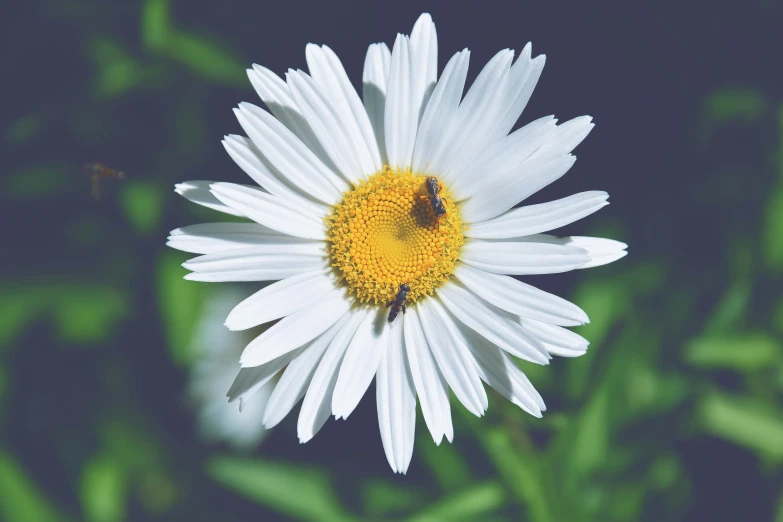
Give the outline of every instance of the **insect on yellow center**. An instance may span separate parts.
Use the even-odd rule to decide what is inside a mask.
[[[446,212],[445,216],[436,217],[432,209],[425,184],[425,176],[387,166],[344,194],[342,200],[327,218],[329,248],[332,264],[340,273],[352,294],[361,301],[384,305],[393,300],[401,284],[406,283],[410,286],[407,303],[411,304],[430,294],[453,274],[459,250],[464,242],[458,209],[447,190],[441,189],[440,193]]]

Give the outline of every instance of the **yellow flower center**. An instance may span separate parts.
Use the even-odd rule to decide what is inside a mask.
[[[453,274],[459,250],[464,242],[458,209],[447,190],[441,189],[440,194],[446,213],[438,218],[433,211],[425,184],[426,176],[384,166],[382,170],[374,174],[343,195],[343,199],[327,218],[329,247],[332,265],[337,268],[352,294],[361,301],[384,305],[395,298],[401,284],[406,283],[410,288],[406,302],[411,305],[425,295],[429,295]]]

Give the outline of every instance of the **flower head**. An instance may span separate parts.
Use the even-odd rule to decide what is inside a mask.
[[[626,255],[624,243],[587,237],[558,237],[542,234],[580,219],[608,204],[606,192],[590,191],[543,204],[515,207],[518,203],[564,175],[576,160],[570,153],[594,127],[589,117],[579,117],[559,125],[553,117],[540,118],[511,133],[544,67],[544,56],[533,57],[529,43],[514,61],[514,51],[502,50],[488,62],[463,97],[470,53],[467,49],[452,56],[437,79],[437,36],[431,17],[424,13],[416,23],[410,36],[398,35],[391,52],[385,44],[371,44],[364,64],[362,100],[354,89],[338,57],[326,46],[307,45],[308,72],[289,70],[285,80],[257,64],[247,73],[270,112],[244,102],[234,112],[249,138],[227,135],[223,143],[230,156],[260,187],[199,181],[177,185],[177,192],[197,203],[250,220],[246,223],[208,223],[174,230],[168,241],[171,247],[202,255],[184,263],[195,281],[276,281],[235,306],[225,323],[235,331],[278,320],[245,348],[240,360],[242,367],[229,392],[230,399],[245,401],[279,375],[262,417],[267,428],[276,425],[303,399],[298,424],[299,441],[306,442],[322,427],[330,414],[347,419],[375,378],[379,425],[385,453],[393,470],[405,473],[411,460],[417,396],[426,424],[436,443],[454,438],[448,396],[449,388],[469,411],[480,417],[488,407],[483,381],[534,416],[541,416],[545,404],[511,356],[546,365],[553,355],[574,357],[586,352],[588,341],[563,327],[586,323],[587,316],[579,307],[510,276],[561,272],[608,263]]]

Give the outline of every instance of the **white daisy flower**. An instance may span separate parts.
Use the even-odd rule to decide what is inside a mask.
[[[570,153],[594,127],[589,117],[579,117],[559,125],[553,117],[544,117],[510,133],[530,97],[544,65],[544,56],[532,57],[529,43],[515,61],[513,50],[502,50],[489,61],[463,97],[470,52],[466,49],[452,56],[437,79],[437,37],[430,15],[423,14],[409,36],[398,34],[392,51],[383,43],[370,45],[364,65],[362,102],[331,48],[309,44],[305,52],[310,73],[289,70],[284,80],[258,64],[248,71],[251,82],[270,111],[243,102],[235,112],[248,137],[230,135],[222,142],[233,159],[260,187],[199,181],[177,185],[177,191],[191,201],[253,221],[246,223],[208,223],[174,230],[168,242],[171,247],[202,255],[185,263],[191,281],[277,281],[235,306],[225,323],[236,331],[280,320],[246,347],[240,359],[242,369],[228,393],[231,400],[246,400],[275,376],[282,373],[262,416],[266,427],[275,426],[304,397],[297,428],[301,443],[310,440],[330,416],[347,419],[375,378],[378,416],[384,451],[394,472],[406,473],[413,451],[416,397],[435,443],[454,438],[448,389],[474,414],[481,417],[488,405],[482,380],[532,415],[540,416],[545,404],[511,356],[546,365],[553,355],[576,357],[586,352],[588,341],[563,327],[587,323],[587,315],[573,304],[509,276],[554,273],[605,264],[624,256],[626,245],[608,239],[550,236],[541,233],[572,223],[608,204],[606,192],[592,191],[541,204],[513,207],[566,173],[576,160]],[[394,325],[387,320],[387,303],[394,301],[402,285],[408,285],[406,311]],[[434,177],[439,200],[428,192],[427,177]]]
[[[272,380],[260,388],[251,403],[227,404],[224,395],[237,375],[237,361],[247,343],[253,338],[249,335],[238,335],[227,330],[220,322],[238,301],[248,296],[248,292],[242,292],[233,285],[227,285],[212,294],[206,302],[191,344],[196,360],[189,376],[188,386],[189,396],[197,412],[200,435],[208,442],[223,441],[240,450],[252,450],[265,438],[267,431],[263,422],[263,413],[276,381]]]

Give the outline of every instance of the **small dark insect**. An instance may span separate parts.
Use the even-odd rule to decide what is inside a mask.
[[[406,312],[406,303],[407,295],[411,288],[407,284],[402,283],[394,300],[390,301],[386,306],[387,308],[391,307],[388,317],[388,323],[394,323],[398,316],[401,310],[404,315]]]
[[[439,193],[440,191],[440,185],[438,180],[435,176],[426,177],[426,186],[429,196],[430,205],[436,217],[444,216],[447,213]]]
[[[101,198],[101,181],[105,179],[112,179],[121,180],[125,179],[125,172],[109,168],[98,162],[91,162],[83,165],[83,170],[85,174],[89,175],[92,183],[92,197],[97,200]]]

